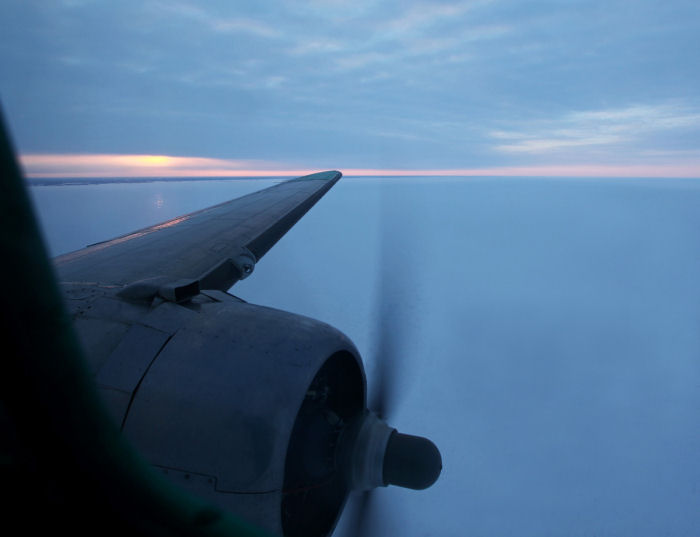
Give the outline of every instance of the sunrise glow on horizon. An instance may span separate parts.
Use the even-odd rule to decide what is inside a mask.
[[[274,162],[160,155],[116,154],[26,154],[19,157],[26,176],[30,178],[99,178],[120,177],[124,178],[155,177],[183,178],[188,177],[243,177],[300,176],[320,171],[321,168],[296,168],[282,165]],[[436,169],[406,169],[352,168],[336,167],[346,176],[502,176],[567,177],[637,177],[700,178],[700,163],[685,164],[626,165],[612,164],[600,164],[542,165]]]

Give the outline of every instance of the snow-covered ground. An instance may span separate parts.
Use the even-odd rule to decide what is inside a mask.
[[[579,536],[694,536],[700,533],[700,180],[344,178],[259,262],[254,275],[230,290],[246,300],[322,319],[349,334],[364,357],[371,391],[378,329],[388,326],[398,344],[393,363],[396,388],[392,423],[402,431],[431,437],[442,450],[444,468],[440,481],[420,493],[392,488],[377,490],[365,529],[370,535],[510,537]],[[270,185],[270,181],[215,181],[44,187],[31,188],[53,256]],[[389,311],[390,323],[376,314]]]

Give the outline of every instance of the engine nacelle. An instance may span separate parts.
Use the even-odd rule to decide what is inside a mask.
[[[361,359],[352,342],[337,330],[320,321],[269,308],[248,304],[220,291],[191,289],[187,282],[168,285],[153,279],[122,289],[85,282],[64,282],[64,295],[104,402],[123,432],[150,463],[188,490],[278,535],[311,537],[327,535],[334,527],[349,490],[367,491],[380,486],[396,485],[413,489],[425,489],[438,479],[443,465],[439,449],[426,438],[399,433],[366,406],[366,381]]]
[[[190,491],[277,534],[315,536],[332,531],[348,494],[344,476],[335,469],[335,446],[346,425],[365,409],[366,381],[361,359],[351,340],[325,323],[297,315],[233,300],[203,304],[198,314],[176,331],[151,364],[135,390],[123,424],[124,434],[151,464]]]

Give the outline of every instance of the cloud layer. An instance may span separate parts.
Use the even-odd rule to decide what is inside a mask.
[[[478,169],[511,166],[575,165],[588,166],[688,166],[700,161],[700,112],[698,54],[700,47],[700,4],[687,1],[650,2],[596,1],[525,3],[514,0],[476,0],[460,2],[296,1],[265,3],[132,0],[116,3],[89,1],[47,2],[11,0],[0,8],[7,31],[0,34],[0,91],[18,147],[24,153],[196,155],[203,158],[265,162],[288,168]]]

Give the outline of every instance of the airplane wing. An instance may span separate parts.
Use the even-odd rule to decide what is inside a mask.
[[[270,534],[251,526],[240,518],[170,484],[144,460],[126,440],[112,419],[98,393],[56,283],[25,185],[8,136],[0,105],[0,236],[0,250],[8,261],[0,265],[0,278],[9,284],[2,294],[7,306],[0,311],[0,324],[3,328],[2,373],[0,381],[0,490],[3,494],[3,525],[21,528],[41,535],[63,530],[72,535],[217,537],[228,536],[262,537]]]
[[[263,190],[195,212],[107,241],[95,244],[80,250],[57,257],[54,261],[57,269],[59,281],[89,283],[113,286],[125,286],[124,295],[133,298],[146,297],[150,294],[174,292],[176,301],[196,293],[201,289],[213,289],[226,290],[253,271],[254,264],[343,176],[339,171],[325,171],[286,181]]]

